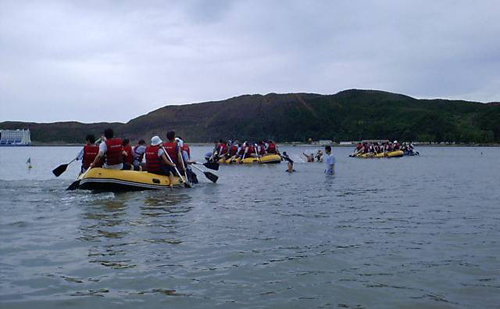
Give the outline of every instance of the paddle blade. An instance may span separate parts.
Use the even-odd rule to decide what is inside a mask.
[[[219,177],[216,175],[210,172],[204,172],[204,174],[208,179],[214,183],[216,183]]]
[[[202,164],[207,168],[214,170],[219,170],[219,163],[215,162],[209,162]]]
[[[73,182],[66,190],[73,190],[78,189],[80,181],[81,180],[77,180]]]
[[[58,177],[64,172],[65,172],[68,166],[68,164],[63,164],[59,166],[52,171],[55,176]]]

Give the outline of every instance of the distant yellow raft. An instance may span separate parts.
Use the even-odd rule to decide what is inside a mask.
[[[219,160],[219,163],[224,164],[236,164],[240,163],[247,164],[255,164],[253,163],[262,164],[266,164],[281,163],[281,159],[280,155],[276,154],[269,154],[271,155],[266,155],[259,158],[255,157],[250,157],[246,158],[241,162],[241,158],[233,159],[234,160],[227,159],[227,160],[223,158]]]
[[[361,154],[354,157],[361,158],[387,158],[400,157],[404,156],[404,152],[400,150],[396,150],[398,151],[387,152],[385,153],[371,154],[369,153],[365,154]]]
[[[105,191],[127,191],[134,190],[157,189],[161,189],[170,187],[170,182],[168,176],[159,175],[142,171],[118,170],[99,168],[93,168],[85,174],[80,175],[78,179],[80,180],[79,189],[83,189]],[[174,181],[173,186],[180,186],[181,184],[179,177],[174,177]]]

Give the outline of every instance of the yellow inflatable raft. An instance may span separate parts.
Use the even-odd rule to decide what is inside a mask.
[[[78,179],[80,182],[78,188],[81,189],[105,191],[126,191],[152,189],[162,189],[170,187],[170,182],[168,176],[159,175],[141,171],[117,170],[98,168],[94,168],[85,173],[80,175]],[[180,178],[175,176],[173,186],[181,186]]]
[[[242,160],[242,162],[240,158],[232,159],[231,161],[231,158],[227,160],[223,158],[219,160],[219,163],[224,164],[236,164],[240,163],[247,164],[252,164],[256,163],[261,164],[266,164],[281,163],[281,159],[280,155],[276,154],[268,154],[270,155],[266,155],[259,158],[255,157],[249,157]]]
[[[361,158],[387,158],[400,157],[404,156],[404,152],[400,150],[396,150],[398,151],[394,151],[385,153],[380,153],[376,154],[370,153],[357,155],[354,157]]]

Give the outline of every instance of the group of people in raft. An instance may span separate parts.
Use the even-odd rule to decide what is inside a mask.
[[[372,154],[374,155],[380,153],[386,153],[394,151],[402,150],[407,155],[411,155],[418,154],[418,152],[414,152],[414,145],[410,142],[404,142],[401,144],[396,140],[393,142],[388,141],[384,142],[362,142],[358,143],[355,149],[353,154],[351,156],[361,155],[362,154]]]
[[[79,153],[77,159],[82,161],[81,173],[92,167],[100,167],[110,169],[146,171],[157,174],[169,176],[170,183],[173,183],[173,177],[178,175],[187,176],[189,181],[193,183],[198,183],[197,178],[195,173],[191,169],[189,165],[192,164],[189,145],[184,142],[181,137],[175,135],[175,131],[169,131],[166,135],[167,141],[163,142],[159,136],[153,136],[148,147],[144,140],[139,140],[137,144],[133,148],[130,144],[129,139],[123,139],[115,137],[112,129],[106,129],[101,139],[101,143],[97,145],[94,135],[90,134],[86,136],[86,144]]]
[[[252,157],[262,157],[267,155],[274,154],[280,155],[275,142],[266,140],[260,141],[255,143],[247,142],[239,143],[236,139],[235,141],[227,140],[229,141],[219,140],[219,142],[216,142],[213,150],[211,153],[207,153],[206,157],[209,161],[213,161],[217,162],[221,159],[238,158],[242,159]]]

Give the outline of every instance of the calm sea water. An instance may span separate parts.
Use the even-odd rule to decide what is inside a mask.
[[[294,174],[285,173],[286,164],[266,166],[221,166],[218,184],[211,183],[198,173],[200,184],[192,189],[122,193],[95,193],[64,190],[78,174],[78,163],[74,163],[61,177],[55,179],[50,170],[74,157],[80,149],[73,147],[29,147],[25,148],[0,148],[0,308],[500,308],[500,148],[418,148],[422,156],[391,159],[354,159],[348,157],[349,148],[333,148],[337,159],[336,174],[332,177],[324,176],[322,164],[299,162],[302,151],[310,152],[319,148],[292,147],[284,148],[297,162]],[[208,147],[194,147],[194,156],[200,159]],[[29,170],[25,162],[30,156],[34,167]]]

